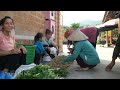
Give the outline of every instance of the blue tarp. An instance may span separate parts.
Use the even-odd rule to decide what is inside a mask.
[[[0,71],[0,79],[11,79],[12,77],[12,75],[10,73],[6,72]]]

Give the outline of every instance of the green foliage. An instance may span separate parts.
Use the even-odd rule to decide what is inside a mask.
[[[72,23],[70,27],[71,28],[75,29],[75,30],[80,27],[80,23]]]
[[[113,30],[112,29],[112,33],[113,37],[118,37],[118,29],[117,28]],[[110,31],[108,31],[108,37],[110,37]],[[106,36],[106,32],[104,32],[104,36]]]
[[[69,27],[67,26],[63,26],[62,32],[64,32],[62,33],[66,32]]]
[[[60,77],[66,77],[68,73],[65,69],[66,68],[61,68],[59,69],[55,69],[54,72],[56,74]]]
[[[100,44],[101,39],[99,35],[97,39],[97,44]]]
[[[21,72],[16,78],[17,79],[59,79],[61,77],[66,76],[67,72],[66,70],[61,68],[59,69],[54,69],[47,65],[43,65],[39,64],[41,65],[36,65],[34,68],[27,70]]]
[[[118,37],[118,29],[117,28],[113,30],[113,37]]]
[[[84,26],[80,26],[79,28],[84,28]]]
[[[83,27],[90,27],[90,25],[86,25]]]

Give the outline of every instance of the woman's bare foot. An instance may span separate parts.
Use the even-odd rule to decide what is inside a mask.
[[[76,71],[88,71],[89,69],[89,67],[83,68],[80,67],[75,70]]]
[[[105,69],[107,71],[111,71],[113,67],[115,64],[115,62],[111,62]]]
[[[89,69],[89,67],[85,67],[87,68],[81,68],[82,71],[88,71]]]

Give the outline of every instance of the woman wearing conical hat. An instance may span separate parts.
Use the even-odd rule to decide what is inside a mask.
[[[89,38],[88,40],[96,49],[97,38],[99,34],[100,33],[105,31],[114,30],[116,28],[118,28],[118,18],[114,19],[113,19],[106,22],[105,23],[94,26],[87,27],[81,28],[78,29],[83,33]],[[74,29],[71,28],[70,30],[72,31],[73,30],[74,32]]]
[[[69,30],[65,32],[65,35],[64,35],[66,39],[70,42],[72,42],[71,45],[72,43],[74,47],[73,48],[73,53],[67,57],[62,60],[63,64],[64,63],[72,61],[77,60],[77,62],[80,66],[81,67],[77,69],[80,70],[88,70],[94,67],[98,64],[100,63],[99,57],[95,49],[91,43],[87,40],[89,38],[84,34],[78,29],[79,30],[72,31],[74,30]]]

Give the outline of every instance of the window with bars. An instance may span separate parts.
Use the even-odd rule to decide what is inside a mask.
[[[54,33],[54,26],[52,24],[52,33]]]
[[[54,11],[51,11],[51,16],[54,16]]]

